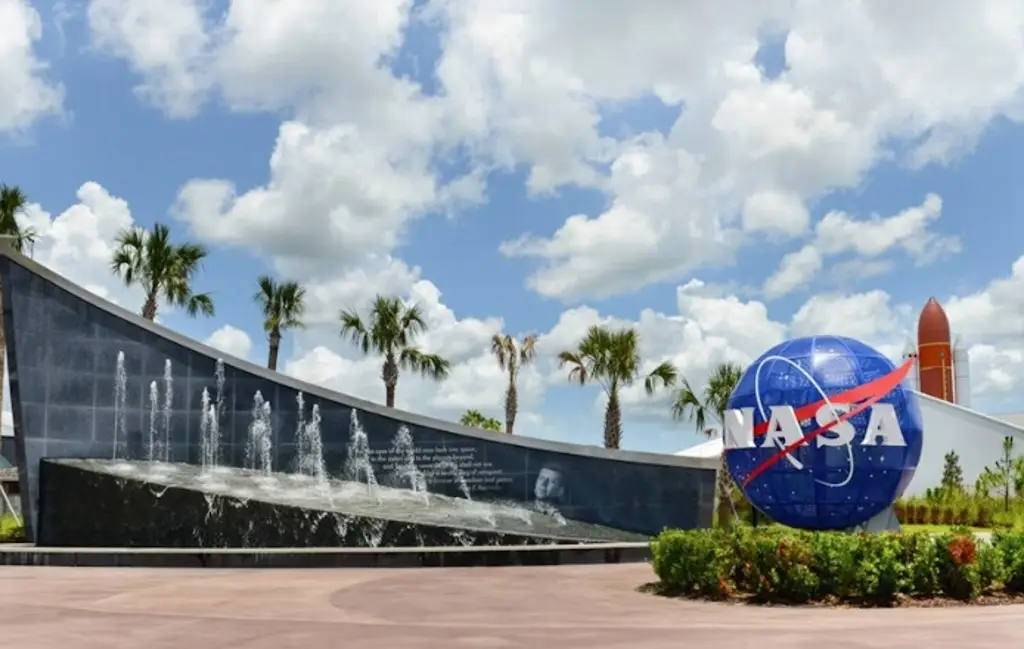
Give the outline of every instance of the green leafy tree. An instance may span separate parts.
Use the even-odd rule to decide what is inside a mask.
[[[1001,458],[990,467],[985,468],[978,481],[979,490],[989,494],[994,493],[1003,500],[1004,511],[1010,511],[1010,502],[1015,492],[1024,486],[1024,463],[1014,456],[1014,437],[1006,436],[1003,441]]]
[[[640,341],[638,333],[633,328],[625,328],[613,331],[600,326],[592,326],[578,344],[576,349],[561,352],[558,357],[560,367],[569,366],[568,380],[581,384],[598,383],[608,396],[604,419],[604,445],[608,448],[620,448],[622,433],[622,417],[620,399],[621,389],[632,384],[641,377],[642,362],[640,354]],[[673,387],[679,374],[671,363],[662,362],[642,377],[646,394],[651,395],[660,387]]]
[[[522,367],[531,363],[535,356],[535,350],[536,336],[532,334],[525,336],[521,342],[512,336],[499,333],[492,338],[492,351],[501,369],[508,373],[508,384],[505,395],[505,431],[512,435],[518,410],[517,378]]]
[[[450,362],[438,355],[424,353],[414,345],[415,339],[427,329],[422,310],[416,305],[406,305],[400,298],[377,295],[375,299],[368,319],[364,320],[353,310],[343,310],[340,315],[342,336],[348,338],[366,354],[373,352],[383,356],[382,373],[381,377],[385,385],[387,407],[394,408],[396,389],[401,369],[411,370],[433,380],[443,380],[449,376]]]
[[[675,393],[671,408],[673,417],[678,420],[684,420],[695,424],[696,429],[711,438],[722,434],[729,397],[742,376],[743,368],[734,363],[723,363],[714,367],[702,391],[695,390],[688,380],[684,378],[681,386]],[[733,486],[727,463],[725,450],[723,449],[717,474],[716,487],[718,506],[717,517],[720,525],[724,526],[729,524],[736,508],[733,498]]]
[[[487,417],[474,408],[466,411],[459,421],[462,425],[474,427],[497,432],[502,432],[502,427],[501,422],[494,418]]]
[[[279,283],[267,275],[258,277],[258,290],[254,296],[254,301],[259,305],[264,317],[264,329],[267,335],[269,347],[268,356],[268,369],[277,370],[279,350],[283,331],[304,327],[301,319],[305,309],[304,299],[306,290],[298,283],[290,281]]]
[[[175,244],[171,241],[169,227],[157,222],[150,231],[137,227],[124,229],[117,236],[115,249],[111,263],[112,272],[123,279],[127,286],[138,285],[144,290],[145,299],[142,309],[142,316],[151,321],[155,319],[161,298],[172,306],[184,308],[191,317],[201,314],[212,317],[215,313],[212,297],[207,293],[193,293],[192,283],[207,254],[206,248],[198,244],[189,243]]]
[[[36,231],[32,228],[23,224],[19,219],[29,201],[24,193],[19,187],[0,184],[0,236],[11,237],[16,251],[21,252],[31,251],[36,239]],[[6,333],[2,307],[2,287],[0,287],[0,381],[4,375],[6,359]],[[0,389],[0,409],[2,409],[3,401],[2,389]]]
[[[963,472],[958,454],[951,450],[944,457],[944,464],[940,487],[943,496],[949,497],[965,492]]]

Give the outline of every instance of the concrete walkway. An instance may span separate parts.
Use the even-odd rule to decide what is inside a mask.
[[[251,649],[330,648],[378,649],[523,647],[528,649],[730,647],[842,649],[855,648],[1000,648],[1024,646],[1024,607],[964,607],[937,609],[851,610],[765,608],[668,600],[635,592],[637,586],[652,579],[650,567],[640,564],[559,567],[389,570],[204,570],[12,567],[0,568],[0,628],[5,646],[38,649],[182,649],[241,648]]]

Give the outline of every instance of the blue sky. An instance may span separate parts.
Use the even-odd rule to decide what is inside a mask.
[[[546,354],[526,378],[523,433],[586,443],[601,442],[597,391],[562,385],[549,353],[570,343],[574,333],[595,319],[640,320],[650,359],[672,359],[698,384],[714,361],[751,358],[782,336],[799,333],[849,333],[897,354],[927,297],[938,296],[972,349],[975,402],[988,410],[1015,410],[1024,362],[1010,267],[1024,253],[1019,174],[1024,146],[1017,91],[943,93],[940,86],[968,77],[1009,83],[1000,69],[935,70],[928,47],[895,51],[888,44],[906,26],[854,12],[852,34],[878,36],[855,58],[827,18],[807,7],[781,17],[704,16],[706,40],[685,46],[655,30],[656,10],[639,8],[629,17],[653,35],[605,62],[590,60],[586,47],[622,19],[614,3],[602,4],[588,25],[563,24],[558,13],[524,1],[488,11],[470,0],[432,3],[433,19],[407,18],[408,3],[385,1],[378,16],[349,4],[292,6],[273,41],[235,5],[166,7],[137,0],[95,0],[82,6],[33,2],[42,35],[25,50],[38,67],[26,77],[63,92],[61,105],[8,128],[0,141],[0,180],[22,186],[53,228],[39,242],[39,260],[135,309],[138,295],[119,288],[103,267],[103,249],[85,250],[105,232],[96,223],[121,223],[93,204],[75,213],[85,182],[126,203],[134,224],[170,223],[177,237],[201,240],[211,253],[195,288],[215,294],[218,317],[196,320],[165,311],[162,322],[202,341],[227,325],[241,332],[218,339],[259,363],[267,352],[251,295],[260,272],[298,278],[321,289],[315,326],[284,341],[284,371],[377,399],[383,396],[373,366],[341,342],[330,319],[340,308],[360,307],[379,286],[397,286],[403,297],[428,301],[443,336],[423,343],[443,353],[451,348],[462,371],[445,390],[408,381],[405,407],[455,419],[466,405],[500,416],[501,382],[486,356],[486,339],[496,330],[541,333]],[[381,196],[363,162],[302,148],[272,169],[283,121],[302,125],[315,135],[356,128],[363,156],[376,155],[399,179],[431,178],[438,189],[471,172],[482,184],[460,200],[415,197],[384,214]],[[627,397],[625,446],[646,450],[675,451],[697,440],[687,426],[667,420],[665,401]],[[230,180],[237,196],[265,186],[284,207],[280,219],[253,202],[179,201],[187,182],[206,179]],[[834,210],[856,223],[878,218],[875,247],[815,235],[815,224]],[[788,253],[815,248],[822,263],[780,296],[764,288]],[[810,214],[807,223],[782,226],[781,209],[764,211],[758,225],[742,216],[751,196],[766,192],[791,197]],[[337,248],[298,256],[281,249],[281,233],[303,232],[312,247],[329,235],[308,223],[337,223]],[[941,198],[940,214],[902,225],[890,217],[923,204],[930,193]],[[623,205],[637,224],[615,234],[595,219]],[[343,19],[368,36],[319,37],[317,25]],[[394,246],[345,232],[353,225],[397,232]],[[828,43],[814,68],[795,46],[817,35]],[[681,306],[679,287],[694,279],[705,283],[698,299]],[[637,178],[616,176],[629,160],[647,160],[648,171]],[[527,189],[536,168],[556,169],[549,187]],[[883,78],[887,57],[898,57],[907,79]],[[693,228],[722,228],[732,239],[704,242]],[[566,220],[580,213],[591,221],[570,240]],[[387,284],[380,268],[402,262],[406,275]],[[514,255],[507,244],[526,235],[542,242]],[[395,77],[419,88],[413,100],[393,91]],[[1016,44],[978,36],[999,57]],[[708,60],[709,74],[696,64],[679,71],[666,60]],[[654,238],[634,251],[630,237],[647,228]],[[956,144],[943,155],[920,154],[935,142]],[[0,93],[25,91],[24,80],[3,84]],[[440,299],[424,298],[423,279],[440,291]],[[771,20],[787,26],[781,36],[763,28]],[[452,339],[469,340],[476,351],[455,349]],[[861,271],[883,262],[878,274],[861,278]],[[400,18],[395,28],[381,27],[392,13]],[[332,169],[339,177],[316,176],[316,169]]]

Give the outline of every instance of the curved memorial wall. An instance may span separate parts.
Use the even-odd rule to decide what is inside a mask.
[[[356,426],[367,444],[365,454],[379,481],[387,480],[405,452],[399,439],[407,430],[428,491],[458,497],[468,491],[474,500],[531,503],[540,499],[567,519],[642,534],[654,534],[666,527],[694,528],[711,524],[716,460],[620,451],[494,433],[395,410],[311,385],[228,356],[218,363],[219,353],[103,300],[36,263],[8,250],[0,250],[0,267],[16,450],[27,529],[31,538],[48,538],[39,528],[39,485],[40,463],[44,458],[157,459],[201,465],[210,460],[209,439],[214,439],[216,463],[238,467],[250,466],[254,459],[246,457],[257,391],[271,406],[269,421],[273,441],[267,452],[274,471],[293,471],[298,455],[300,420],[308,422],[316,405],[327,474],[343,474]],[[208,396],[207,421],[201,416],[204,389]],[[102,502],[80,503],[83,508],[103,508]]]

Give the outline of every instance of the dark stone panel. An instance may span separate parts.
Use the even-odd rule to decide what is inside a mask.
[[[31,535],[37,531],[38,466],[42,458],[109,458],[115,456],[115,377],[118,355],[123,353],[126,376],[125,429],[116,441],[117,456],[127,459],[148,459],[152,406],[149,386],[156,380],[158,396],[157,428],[163,432],[164,369],[169,360],[173,386],[167,458],[172,462],[201,463],[200,404],[203,390],[217,400],[216,358],[191,348],[175,337],[97,306],[28,261],[0,256],[18,465],[21,470],[23,507]],[[461,433],[430,425],[417,416],[404,423],[400,413],[369,405],[356,414],[368,438],[374,471],[386,483],[394,457],[390,449],[401,426],[407,427],[415,442],[417,463],[427,476],[429,491],[450,496],[461,495],[460,478],[466,482],[474,500],[526,502],[547,501],[567,518],[644,534],[656,533],[665,527],[693,528],[710,524],[714,485],[714,470],[629,459],[632,454],[595,452],[584,447],[511,439],[502,434]],[[335,402],[313,387],[299,413],[298,391],[263,372],[231,365],[225,365],[219,412],[219,462],[233,466],[243,466],[255,392],[259,391],[272,405],[274,471],[290,471],[296,469],[296,433],[300,419],[309,420],[314,406],[319,409],[325,461],[329,474],[342,476],[348,452],[354,400],[339,394]]]
[[[42,460],[40,471],[39,544],[50,547],[184,547],[211,548],[354,547],[414,547],[522,545],[589,542],[602,532],[613,534],[596,541],[641,540],[587,525],[559,525],[555,527],[537,527],[535,533],[459,526],[459,518],[448,518],[445,524],[388,518],[388,512],[404,513],[385,501],[374,508],[374,516],[335,510],[320,510],[222,493],[203,492],[185,480],[175,486],[112,473],[113,461],[102,463],[78,460]],[[82,502],[103,503],[102,507],[83,507]],[[249,477],[240,470],[235,479]]]

